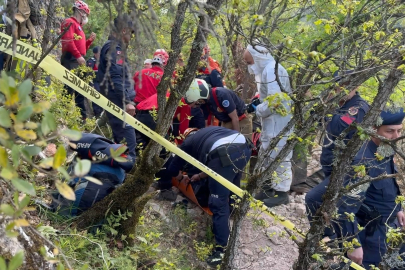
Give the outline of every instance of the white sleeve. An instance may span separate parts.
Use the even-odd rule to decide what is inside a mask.
[[[261,97],[266,97],[281,92],[281,90],[275,76],[275,69],[273,68],[266,68],[263,73],[262,76],[262,83],[260,88],[261,92]],[[262,103],[257,106],[256,110],[256,114],[260,117],[265,118],[269,116],[275,112],[269,108],[269,105],[267,101],[262,102]]]

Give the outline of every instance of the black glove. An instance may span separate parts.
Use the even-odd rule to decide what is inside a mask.
[[[259,98],[255,97],[257,98],[252,99],[252,102],[251,103],[247,105],[247,113],[251,113],[256,111],[256,107],[261,103]]]

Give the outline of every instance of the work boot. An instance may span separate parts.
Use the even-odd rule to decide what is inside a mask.
[[[270,208],[276,206],[289,203],[289,199],[288,192],[275,191],[274,194],[274,196],[263,200],[264,204],[268,207]]]
[[[225,253],[223,249],[215,249],[212,254],[208,257],[206,261],[209,266],[213,268],[215,268],[222,263],[222,258],[223,260],[224,256]]]
[[[261,187],[259,193],[254,196],[255,199],[263,201],[265,199],[269,198],[274,197],[275,190],[269,185],[265,184],[265,185]]]

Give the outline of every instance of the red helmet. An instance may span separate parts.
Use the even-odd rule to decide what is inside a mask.
[[[157,49],[153,55],[153,58],[157,57],[161,58],[162,61],[164,66],[166,66],[167,62],[169,58],[169,54],[163,49]]]
[[[83,10],[88,16],[90,14],[90,10],[87,4],[83,1],[76,1],[73,6],[75,8],[79,10]]]

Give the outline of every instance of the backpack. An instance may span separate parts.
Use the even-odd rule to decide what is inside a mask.
[[[30,11],[30,16],[29,18],[33,25],[36,26],[40,25],[43,21],[43,16],[41,13],[40,5],[41,4],[37,3],[35,5],[34,0],[29,0],[29,4],[28,2],[31,12]],[[38,0],[37,2],[39,2]]]

